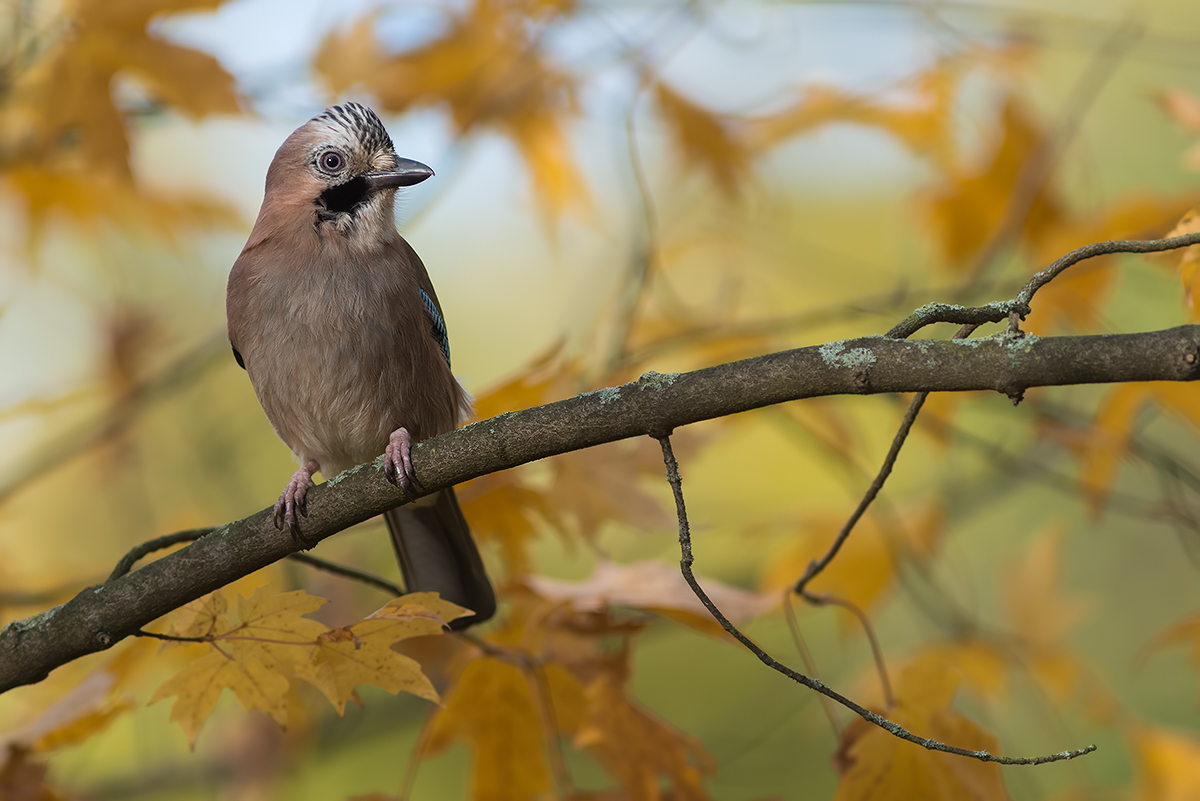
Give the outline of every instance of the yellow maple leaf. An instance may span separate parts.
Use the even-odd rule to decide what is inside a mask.
[[[1177,266],[1184,292],[1185,302],[1193,319],[1200,319],[1200,311],[1196,303],[1197,292],[1200,288],[1200,246],[1193,245],[1184,249]],[[1193,209],[1188,211],[1179,222],[1166,236],[1170,237],[1180,236],[1200,231],[1200,212]]]
[[[544,745],[549,735],[528,678],[519,667],[497,658],[475,658],[465,666],[445,698],[444,708],[435,715],[428,733],[427,748],[431,754],[443,749],[456,739],[466,741],[472,753],[470,788],[472,798],[499,801],[537,798],[551,790],[551,776]]]
[[[308,660],[293,660],[295,674],[318,687],[342,715],[358,684],[372,684],[394,694],[404,691],[437,702],[437,692],[416,661],[393,650],[392,644],[412,637],[439,634],[450,620],[466,615],[469,611],[438,598],[436,593],[414,593],[394,600],[380,610],[353,626],[329,630],[319,635],[308,651]]]
[[[226,688],[231,689],[245,709],[259,709],[270,715],[281,725],[286,725],[286,696],[291,684],[284,675],[265,666],[257,659],[236,659],[218,650],[213,651],[193,661],[182,671],[164,682],[150,700],[151,704],[172,696],[177,697],[170,714],[170,721],[179,722],[192,748],[204,723],[212,713],[219,697]]]
[[[1004,106],[999,128],[988,151],[975,163],[954,166],[947,170],[943,180],[929,192],[927,197],[928,219],[936,241],[949,268],[960,270],[968,268],[971,260],[990,240],[1005,216],[1027,168],[1048,147],[1049,135],[1016,97],[1010,96]],[[1041,185],[1034,194],[1020,230],[1020,244],[1034,248],[1061,224],[1065,215],[1061,202],[1050,185]]]
[[[1002,596],[1006,616],[1017,635],[1023,658],[1034,678],[1050,697],[1060,701],[1066,699],[1087,676],[1086,667],[1065,645],[1067,634],[1084,616],[1090,603],[1087,599],[1065,595],[1060,588],[1062,553],[1067,539],[1065,529],[1053,525],[1036,536],[1020,561],[1006,570],[1002,580]],[[1093,707],[1102,706],[1104,699],[1092,697]]]
[[[653,83],[654,97],[677,147],[672,149],[678,152],[685,166],[697,166],[710,174],[719,189],[728,195],[736,195],[748,169],[749,152],[738,137],[730,120],[717,112],[706,108],[680,94],[661,81]]]
[[[327,37],[320,49],[314,63],[336,94],[358,84],[374,94],[383,108],[394,113],[421,106],[445,106],[458,132],[465,135],[479,128],[491,128],[514,142],[533,175],[536,194],[543,209],[554,214],[572,206],[587,206],[587,192],[569,151],[562,120],[575,109],[573,79],[546,61],[530,24],[532,15],[541,23],[570,9],[570,3],[536,3],[532,5],[494,0],[476,0],[450,18],[445,32],[417,49],[394,55],[383,53],[374,35],[371,17],[352,28]]]
[[[1008,799],[999,765],[926,750],[915,744],[901,740],[880,728],[861,720],[847,727],[837,762],[842,775],[834,801],[904,801],[919,798],[925,801],[958,801],[962,799]],[[925,658],[907,667],[900,674],[896,688],[897,704],[887,712],[887,717],[917,735],[972,750],[996,751],[998,744],[993,736],[949,707],[960,681],[958,674],[949,666],[932,658]]]
[[[664,780],[671,790],[669,797],[681,801],[704,801],[709,797],[703,785],[703,777],[715,772],[714,762],[700,744],[652,715],[629,699],[627,685],[627,659],[623,655],[607,661],[610,666],[584,686],[584,709],[582,725],[574,734],[575,745],[593,754],[623,785],[631,801],[657,801],[665,797],[659,783]]]
[[[1136,796],[1144,801],[1192,801],[1200,797],[1200,772],[1196,769],[1200,762],[1200,742],[1193,736],[1160,728],[1140,726],[1133,730],[1132,742],[1138,765],[1139,779]]]
[[[1081,459],[1080,479],[1083,491],[1093,514],[1100,514],[1116,476],[1118,468],[1128,449],[1133,427],[1139,413],[1153,396],[1154,386],[1149,384],[1123,384],[1114,388],[1103,401],[1096,413],[1093,435],[1084,444]]]
[[[851,602],[866,611],[883,596],[896,577],[897,557],[926,558],[936,547],[943,526],[943,515],[940,506],[933,504],[907,510],[884,526],[878,515],[868,514],[861,519],[831,563],[809,585],[810,592],[828,594]],[[795,584],[805,573],[810,562],[820,558],[826,553],[845,521],[845,516],[810,516],[801,523],[797,536],[777,555],[766,563],[759,586],[767,590],[781,589]]]
[[[63,210],[80,219],[148,220],[168,229],[180,218],[213,220],[230,216],[210,204],[148,202],[137,185],[129,161],[130,146],[125,117],[114,103],[114,83],[118,75],[136,80],[155,98],[194,117],[239,112],[233,79],[213,56],[160,39],[152,32],[154,19],[166,13],[217,6],[221,0],[160,0],[156,2],[110,3],[103,0],[79,0],[64,7],[60,36],[19,79],[10,104],[3,110],[7,183],[26,204],[31,234],[36,235],[52,210]],[[188,211],[199,211],[200,218],[192,218]]]

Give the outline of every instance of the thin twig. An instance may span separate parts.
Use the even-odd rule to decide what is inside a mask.
[[[837,606],[846,610],[855,616],[866,635],[880,681],[885,704],[889,709],[894,707],[895,699],[881,647],[872,625],[864,610],[849,600],[835,596],[824,594],[819,595],[806,592],[802,596],[810,603],[820,606],[826,605]]]
[[[878,473],[855,509],[839,531],[826,554],[819,559],[810,562],[804,574],[793,587],[793,592],[799,595],[805,595],[808,583],[825,569],[836,556],[858,522],[878,495],[891,472],[907,437],[910,432],[919,412],[929,393],[923,392],[914,396],[907,410],[881,467]]]
[[[1098,750],[1094,744],[1075,750],[1029,758],[997,756],[986,751],[972,751],[945,744],[930,738],[922,738],[884,717],[865,708],[835,691],[823,683],[798,672],[777,661],[740,631],[713,602],[695,578],[692,567],[694,561],[690,531],[678,468],[669,435],[656,436],[661,446],[668,479],[676,504],[681,552],[680,571],[694,593],[722,627],[767,666],[798,683],[827,697],[851,710],[867,721],[902,739],[932,750],[1005,765],[1036,765],[1072,759]]]
[[[180,531],[142,543],[132,549],[119,561],[106,581],[111,582],[127,574],[136,562],[153,552],[186,542],[192,542],[211,532],[213,528],[203,528]],[[405,594],[404,588],[376,575],[326,560],[304,552],[296,552],[288,555],[290,559],[330,573],[352,579],[385,591],[395,597]]]
[[[1025,318],[1034,294],[1068,268],[1082,261],[1099,256],[1118,253],[1149,253],[1177,249],[1200,243],[1200,231],[1179,236],[1153,240],[1119,240],[1094,243],[1080,247],[1066,254],[1032,277],[1016,296],[1014,309],[1009,316],[1009,333],[1015,336],[1023,336],[1018,323]]]
[[[782,603],[786,620],[793,640],[804,664],[807,674],[819,681],[819,674],[815,661],[808,648],[799,626],[792,601],[792,593],[790,587],[782,593]],[[836,709],[832,700],[823,694],[819,698],[823,710],[839,740],[842,739],[844,728],[836,714]]]
[[[808,583],[826,568],[840,550],[854,528],[881,491],[893,468],[922,407],[930,393],[922,392],[915,395],[909,405],[882,465],[879,471],[854,511],[838,533],[826,554],[821,559],[810,562],[804,574],[797,582],[793,591],[799,595],[806,596]],[[979,327],[979,323],[967,323],[953,336],[955,340],[965,339]]]
[[[1140,37],[1140,27],[1131,22],[1117,28],[1095,52],[1087,68],[1075,84],[1063,104],[1064,111],[1058,131],[1041,142],[1025,161],[1010,194],[1001,219],[970,268],[963,290],[967,291],[979,283],[998,254],[1011,242],[1018,239],[1039,195],[1054,173],[1058,160],[1077,133],[1088,108],[1095,100],[1120,63],[1122,54]]]
[[[289,555],[290,559],[333,574],[356,580],[365,584],[373,586],[397,597],[405,594],[405,589],[383,578],[373,574],[316,557],[304,552],[297,552]]]
[[[184,530],[150,540],[136,546],[123,556],[104,583],[110,583],[130,572],[135,563],[149,554],[178,544],[194,541],[211,532],[212,528]]]

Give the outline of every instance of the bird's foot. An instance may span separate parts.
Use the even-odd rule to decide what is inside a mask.
[[[399,427],[390,435],[384,458],[384,472],[389,481],[396,485],[408,495],[416,483],[416,478],[411,459],[411,436],[405,427]]]
[[[315,485],[311,476],[321,468],[316,461],[310,461],[295,472],[274,506],[274,518],[276,527],[281,529],[286,525],[295,541],[304,545],[309,545],[300,530],[298,517],[307,517],[306,492]]]

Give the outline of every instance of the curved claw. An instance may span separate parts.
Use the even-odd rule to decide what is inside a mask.
[[[315,485],[311,476],[320,469],[316,461],[310,461],[294,473],[274,506],[274,521],[277,528],[282,529],[286,525],[295,541],[305,545],[309,545],[300,530],[298,517],[307,517],[306,492]]]
[[[411,448],[412,442],[410,434],[404,427],[400,427],[390,435],[384,458],[384,472],[389,481],[401,488],[407,496],[409,491],[417,482],[411,459]]]

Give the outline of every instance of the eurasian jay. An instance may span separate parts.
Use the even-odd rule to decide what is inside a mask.
[[[235,358],[248,374],[267,419],[301,464],[275,504],[275,523],[303,542],[298,518],[306,516],[305,496],[317,471],[328,477],[383,454],[386,477],[408,490],[415,479],[409,453],[412,442],[453,430],[470,412],[470,398],[451,372],[447,331],[439,302],[422,260],[397,231],[394,219],[395,190],[421,182],[434,174],[425,164],[397,157],[386,129],[372,110],[356,102],[333,106],[294,131],[278,150],[268,170],[263,204],[247,243],[232,268],[227,287],[228,334]],[[495,596],[452,488],[444,490],[387,512],[385,516],[408,592],[435,590],[444,598],[475,611],[475,616],[454,620],[456,630],[489,619],[495,611]]]

